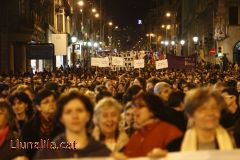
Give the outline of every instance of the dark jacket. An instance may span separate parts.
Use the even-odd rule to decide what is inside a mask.
[[[70,149],[55,149],[57,150],[49,149],[44,149],[39,151],[36,155],[34,159],[47,159],[66,158],[73,158],[92,157],[105,157],[109,156],[111,152],[110,151],[105,145],[100,143],[96,141],[90,136],[88,145],[83,149],[74,149],[73,147]],[[67,142],[65,135],[66,134],[60,134],[60,135],[56,137],[57,138],[52,141],[57,144],[58,148],[62,142]]]
[[[237,121],[240,120],[240,109],[238,105],[237,111],[233,114],[229,113],[229,112],[225,110],[224,109],[222,113],[220,122],[223,127],[227,129],[234,127]]]
[[[10,131],[7,136],[4,142],[3,141],[3,145],[0,148],[0,160],[8,160],[13,159],[19,156],[24,156],[26,155],[24,150],[15,148],[13,147],[17,146],[13,143],[18,139],[20,139],[20,137],[18,137],[17,133],[15,133],[11,131]],[[11,144],[11,140],[13,140],[12,146]]]
[[[40,127],[41,125],[40,114],[38,111],[33,118],[25,124],[25,125],[22,131],[22,138],[24,141],[25,142],[39,142],[40,140]],[[54,138],[63,131],[59,128],[55,126],[54,126],[53,130],[50,136],[51,137],[46,137],[43,139],[48,140],[46,139],[52,140]],[[37,150],[35,149],[28,149],[27,152],[27,156],[31,159],[32,159],[34,155]]]
[[[165,113],[166,111],[165,115],[166,117],[165,121],[166,121],[171,124],[175,126],[179,129],[184,133],[186,131],[187,125],[187,119],[184,113],[185,112],[175,110],[175,109],[168,107],[167,106]]]

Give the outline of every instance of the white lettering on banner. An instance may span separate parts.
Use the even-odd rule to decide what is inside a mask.
[[[101,68],[105,67],[109,67],[109,58],[107,57],[103,58],[101,58],[100,62],[99,67],[103,67]]]
[[[123,58],[119,57],[112,57],[112,65],[120,66],[124,66],[124,63]]]
[[[52,42],[54,45],[55,55],[61,56],[62,55],[67,55],[67,34],[52,34]]]
[[[206,151],[188,152],[170,152],[166,157],[162,158],[156,158],[156,160],[238,160],[239,158],[240,152],[239,148],[238,150],[226,151]],[[127,160],[150,160],[150,158],[146,157],[140,157],[136,158],[130,158]],[[93,159],[96,160],[116,160],[113,158],[109,157],[105,157],[103,158],[95,158]],[[81,160],[92,160],[93,158],[81,158]],[[65,160],[69,160],[71,159],[67,159]]]
[[[96,58],[92,57],[91,60],[91,66],[97,66],[97,68],[100,64],[101,58]]]
[[[140,59],[138,60],[134,60],[134,68],[144,68],[144,59]]]
[[[168,61],[169,60],[166,59],[162,60],[156,61],[156,68],[157,70],[160,69],[168,68]]]

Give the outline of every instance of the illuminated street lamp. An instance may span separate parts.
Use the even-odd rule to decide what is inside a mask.
[[[78,5],[82,7],[84,4],[83,0],[80,0],[78,3]]]
[[[175,41],[171,41],[171,45],[175,45]]]
[[[94,9],[93,7],[92,12],[95,13],[96,11],[95,7]]]
[[[199,38],[196,36],[194,36],[193,39],[194,45],[195,43],[195,48],[194,49],[196,54],[197,52],[197,46]]]
[[[95,15],[96,18],[99,18],[99,14],[97,12]]]
[[[171,17],[171,13],[169,12],[167,12],[166,15],[166,17]]]
[[[185,43],[185,40],[180,40],[181,48],[181,55],[183,55],[183,47]]]
[[[185,44],[185,40],[181,40],[180,43],[182,46]]]
[[[103,27],[102,32],[102,36],[101,41],[105,42],[104,37],[105,32],[105,28],[106,24],[104,24]],[[110,28],[113,24],[113,21],[112,23],[111,21],[107,23],[109,27],[110,25]]]

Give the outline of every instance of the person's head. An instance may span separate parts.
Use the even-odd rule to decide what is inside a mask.
[[[183,104],[185,95],[183,92],[179,91],[175,91],[171,92],[171,93],[168,100],[168,106],[173,108],[177,110],[181,110],[185,109],[183,108]]]
[[[153,93],[154,91],[154,86],[159,82],[161,81],[159,79],[155,77],[152,77],[148,79],[147,82],[146,87],[146,91],[149,92]]]
[[[159,119],[164,120],[165,107],[164,103],[162,99],[156,95],[149,93],[145,93],[141,92],[133,98],[134,116],[134,121],[136,126],[142,126],[146,124],[149,120],[155,119]]]
[[[139,85],[134,85],[130,87],[127,89],[125,96],[124,94],[124,99],[125,103],[130,102],[128,101],[132,101],[132,98],[139,93],[142,89]]]
[[[187,94],[184,101],[184,105],[185,111],[191,123],[192,122],[193,123],[193,127],[195,127],[202,130],[212,130],[216,129],[219,125],[220,116],[221,114],[221,110],[226,107],[225,101],[224,100],[220,93],[215,90],[211,88],[198,88],[190,91]]]
[[[114,85],[112,80],[107,80],[105,83],[105,87],[106,87],[108,92],[113,93],[114,93]]]
[[[171,87],[171,85],[165,82],[159,82],[155,85],[154,90],[154,94],[158,95],[160,97],[166,102],[167,102],[170,94],[172,90]]]
[[[53,116],[56,110],[56,102],[55,95],[52,91],[45,89],[43,89],[41,90],[37,93],[35,97],[34,102],[36,106],[38,111],[43,115],[41,116],[47,117],[49,118]]]
[[[94,109],[93,110],[93,105],[89,99],[85,96],[76,91],[72,91],[61,95],[58,101],[57,102],[57,110],[55,115],[55,119],[60,126],[64,128],[67,131],[75,133],[87,132],[90,127],[93,113]]]
[[[26,115],[29,119],[31,117],[33,113],[32,102],[28,95],[23,92],[15,92],[9,97],[9,101],[12,106],[13,109],[15,114],[17,115],[26,114]]]
[[[134,85],[139,85],[144,91],[146,88],[146,80],[145,79],[141,77],[138,77],[134,79],[133,84]]]
[[[4,129],[6,127],[12,128],[13,124],[14,114],[11,107],[10,108],[10,104],[5,101],[0,101],[0,130]]]
[[[9,85],[8,85],[4,83],[0,83],[0,99],[6,99],[9,93]]]
[[[29,86],[24,84],[25,85],[20,85],[17,89],[18,91],[23,92],[28,95],[32,102],[34,98],[34,94],[32,90]]]
[[[118,126],[120,121],[120,117],[122,109],[122,106],[118,101],[113,98],[108,97],[103,99],[98,102],[95,109],[94,116],[93,120],[95,125],[98,126],[101,132],[104,136],[116,134],[118,130]]]
[[[96,102],[98,102],[102,99],[106,97],[112,97],[112,94],[110,92],[103,90],[104,91],[100,91],[96,96]]]
[[[222,90],[222,95],[227,105],[227,109],[231,112],[233,111],[233,113],[236,109],[238,105],[239,97],[239,92],[238,94],[237,89],[233,88],[226,88]]]
[[[128,126],[132,126],[134,122],[134,108],[132,107],[132,103],[130,102],[128,102],[125,107],[124,112],[124,118],[127,125]]]

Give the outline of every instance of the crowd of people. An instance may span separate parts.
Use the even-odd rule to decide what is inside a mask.
[[[197,65],[193,70],[164,69],[159,71],[149,67],[140,70],[120,71],[112,71],[93,68],[83,72],[80,68],[66,69],[62,68],[51,72],[46,71],[33,74],[28,73],[15,75],[9,74],[0,76],[0,159],[42,159],[61,158],[106,157],[111,156],[120,157],[163,156],[170,152],[175,151],[220,150],[232,150],[240,147],[240,71],[238,67],[231,65],[224,71],[213,65],[201,63]],[[49,142],[44,148],[32,147],[31,143],[42,141]],[[63,144],[65,148],[57,148]]]

